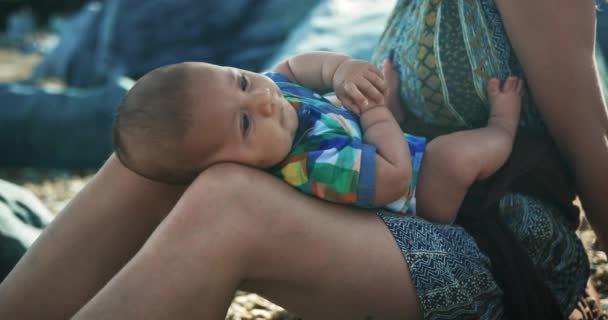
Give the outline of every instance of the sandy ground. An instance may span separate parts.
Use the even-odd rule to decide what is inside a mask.
[[[36,195],[55,213],[59,212],[65,205],[90,179],[94,172],[70,172],[62,170],[45,170],[26,168],[0,168],[0,178],[23,186],[30,190]],[[286,312],[280,307],[254,294],[238,292],[227,315],[227,319],[297,319],[292,315]],[[584,218],[579,233],[587,250],[592,267],[592,281],[600,293],[604,310],[608,309],[608,262],[605,253],[598,250],[595,235]],[[11,50],[0,49],[0,82],[27,79],[35,65],[39,62],[40,58],[36,55],[23,55]]]

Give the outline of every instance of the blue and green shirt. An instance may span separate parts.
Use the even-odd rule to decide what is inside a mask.
[[[269,72],[265,74],[277,84],[284,96],[297,110],[298,126],[292,147],[287,157],[279,164],[270,170],[271,172],[302,192],[333,202],[354,205],[361,207],[372,207],[375,190],[376,146],[364,143],[358,116],[344,108],[336,106],[319,94],[292,82],[282,74]],[[424,138],[404,134],[412,156],[412,181],[409,193],[387,206],[391,211],[406,212],[414,193],[416,181],[426,142]]]

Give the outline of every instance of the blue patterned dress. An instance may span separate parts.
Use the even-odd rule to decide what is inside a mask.
[[[400,77],[402,85],[400,91],[406,117],[404,129],[413,134],[429,137],[464,129],[477,128],[486,125],[488,114],[486,84],[491,75],[503,79],[512,74],[522,77],[521,68],[508,40],[495,4],[493,0],[400,0],[392,13],[373,58],[374,62],[380,66],[385,58],[391,58]],[[479,250],[473,238],[458,226],[436,225],[414,217],[406,217],[380,212],[381,216],[393,234],[409,266],[423,313],[425,319],[500,319],[505,317],[501,299],[502,293],[490,273],[491,263]],[[557,299],[564,314],[569,314],[585,285],[589,274],[588,258],[580,241],[560,211],[550,204],[522,194],[509,194],[500,201],[501,216],[525,248],[534,263],[542,269],[547,284]],[[523,99],[521,129],[547,134],[539,114],[527,92]]]

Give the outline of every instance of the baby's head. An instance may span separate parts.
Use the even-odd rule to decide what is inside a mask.
[[[266,76],[248,71],[203,63],[187,62],[156,69],[143,76],[127,94],[118,108],[114,121],[113,136],[114,150],[123,164],[138,174],[156,180],[171,183],[188,183],[199,173],[211,165],[221,162],[233,162],[260,168],[268,168],[280,162],[289,153],[298,123],[296,111],[282,95],[275,83]]]

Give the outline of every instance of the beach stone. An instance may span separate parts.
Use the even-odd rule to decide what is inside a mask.
[[[53,216],[37,198],[27,190],[7,181],[0,180],[0,283],[5,278],[30,245],[32,244],[42,231],[52,220]]]

